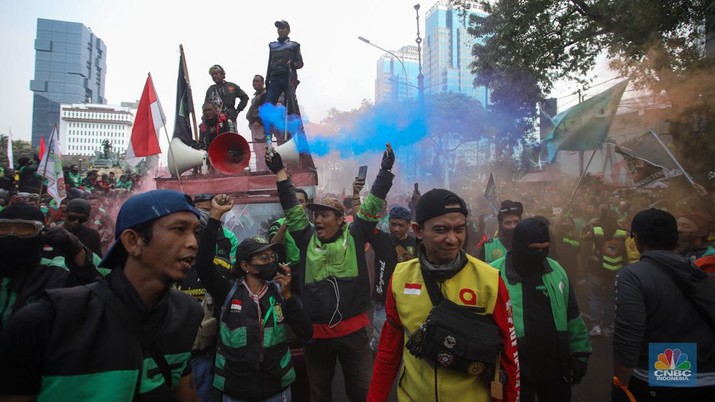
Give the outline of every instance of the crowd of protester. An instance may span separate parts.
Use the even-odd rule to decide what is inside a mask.
[[[255,237],[226,229],[221,221],[240,199],[228,194],[186,194],[171,190],[145,190],[139,175],[91,170],[82,175],[76,164],[65,170],[66,197],[58,204],[48,195],[32,159],[20,158],[17,172],[5,168],[0,180],[0,402],[43,400],[104,401],[333,401],[333,380],[340,363],[346,397],[352,401],[386,401],[396,383],[398,401],[571,401],[572,387],[587,375],[594,337],[612,337],[614,362],[611,401],[711,401],[715,392],[715,327],[713,222],[715,199],[701,187],[677,183],[651,189],[611,188],[588,178],[576,190],[566,182],[534,184],[504,181],[488,197],[477,187],[465,195],[441,188],[400,194],[391,193],[395,155],[388,143],[370,189],[364,193],[365,177],[357,177],[344,194],[318,193],[311,199],[305,189],[295,187],[279,153],[262,149],[266,137],[256,109],[263,103],[285,102],[290,113],[297,114],[295,70],[304,66],[299,44],[289,39],[290,25],[285,21],[275,21],[279,39],[271,43],[267,75],[254,77],[254,96],[248,114],[259,170],[275,174],[277,199],[284,215],[261,225],[267,232]],[[234,131],[238,114],[248,106],[249,96],[226,78],[221,65],[209,68],[215,84],[207,90],[198,147],[205,148],[223,131]],[[653,382],[652,344],[677,345],[661,351],[665,380]]]

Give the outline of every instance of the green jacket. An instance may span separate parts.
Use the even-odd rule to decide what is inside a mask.
[[[570,293],[569,280],[567,274],[557,261],[547,257],[548,264],[542,277],[551,305],[551,309],[558,337],[559,358],[564,377],[569,378],[572,358],[577,358],[585,363],[592,350],[589,341],[587,328],[575,302],[574,296]],[[498,269],[504,281],[511,299],[514,323],[517,337],[517,344],[525,344],[529,335],[525,333],[524,318],[524,306],[521,279],[515,271],[505,256],[489,264]]]

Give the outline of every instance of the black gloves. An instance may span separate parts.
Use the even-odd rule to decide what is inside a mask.
[[[580,360],[574,357],[571,364],[571,384],[579,384],[582,380],[582,378],[586,375],[587,369],[587,363]]]
[[[390,171],[392,168],[394,164],[395,160],[395,156],[393,151],[389,144],[388,143],[386,151],[384,151],[381,164],[381,168],[385,170]]]
[[[265,159],[266,165],[270,171],[276,174],[284,168],[281,156],[277,152],[273,151],[274,152],[266,152]]]
[[[84,248],[84,246],[77,237],[72,234],[62,227],[56,226],[46,230],[44,233],[43,238],[44,243],[53,247],[60,249],[67,258],[73,258],[78,252]]]

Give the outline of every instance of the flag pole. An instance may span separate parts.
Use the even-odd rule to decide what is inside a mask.
[[[656,140],[663,148],[676,165],[681,171],[691,185],[695,185],[696,184],[692,178],[685,170],[683,167],[667,147],[658,136],[652,128],[648,128],[649,132],[654,136]]]
[[[171,141],[168,135],[168,132],[166,128],[166,122],[162,122],[163,129],[168,143],[169,157],[175,160],[176,162],[175,156],[174,158],[173,150],[171,146]],[[184,192],[183,185],[181,180],[181,176],[178,171],[178,169],[174,163],[174,165],[177,177],[181,191],[182,192]],[[149,71],[148,75],[151,80],[151,74]],[[183,54],[183,50],[182,48],[182,52]]]
[[[179,173],[178,168],[176,165],[176,160],[171,145],[171,141],[169,138],[168,133],[165,124],[163,128],[169,145],[168,150],[169,148],[169,157],[173,159],[175,161],[174,166],[175,173],[179,182],[179,187],[180,185],[181,192],[185,192],[183,188],[183,183],[182,181],[180,171]]]
[[[567,205],[569,205],[572,203],[577,191],[579,188],[583,179],[587,172],[594,157],[597,150],[593,150],[592,154],[585,168],[581,174],[577,183],[576,187],[573,192],[571,196]]]
[[[47,165],[50,151],[52,148],[55,135],[55,132],[57,132],[57,123],[55,123],[48,143],[47,152],[47,158],[45,158],[45,162],[43,171],[41,175],[44,179],[40,181],[40,186],[38,195],[41,197],[44,185],[44,180],[47,180],[46,174],[47,170]],[[44,155],[40,155],[40,160],[42,161]]]
[[[187,84],[188,94],[189,101],[191,105],[191,115],[193,127],[193,136],[195,141],[198,141],[198,129],[192,92],[188,71],[184,50],[182,44],[179,44],[180,48],[182,68],[185,80]]]

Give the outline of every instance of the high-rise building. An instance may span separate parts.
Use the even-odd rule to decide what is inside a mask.
[[[450,92],[464,94],[481,102],[485,107],[488,103],[488,90],[484,87],[474,87],[474,75],[470,70],[470,64],[473,60],[472,51],[473,46],[480,38],[474,38],[467,30],[471,16],[484,19],[487,15],[477,1],[467,1],[469,9],[453,7],[448,0],[439,0],[426,12],[425,19],[424,62],[424,77],[425,93],[430,94]]]
[[[418,92],[418,87],[417,76],[419,68],[417,46],[413,45],[407,45],[394,52],[394,56],[388,53],[379,58],[377,62],[377,72],[375,84],[375,99],[376,103],[390,100],[395,101],[399,101],[416,97]]]
[[[40,137],[49,137],[53,126],[60,122],[60,104],[77,104],[82,103],[105,104],[106,46],[89,28],[80,23],[44,19],[38,18],[35,44],[35,65],[34,78],[30,83],[30,88],[34,93],[33,106],[32,145],[38,145]]]
[[[136,110],[130,107],[123,107],[95,104],[61,104],[59,130],[61,151],[62,155],[83,155],[90,156],[95,155],[95,151],[102,152],[104,140],[108,140],[114,152],[124,152],[127,148],[128,141],[130,137]]]

